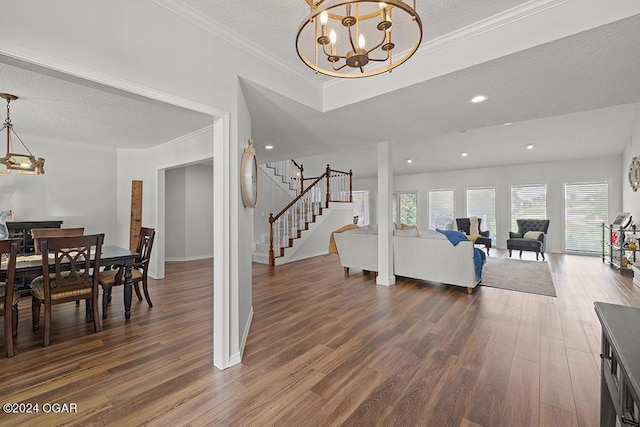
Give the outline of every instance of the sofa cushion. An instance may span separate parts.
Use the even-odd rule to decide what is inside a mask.
[[[417,228],[415,227],[411,227],[413,228],[407,228],[398,230],[394,230],[393,235],[399,237],[419,237],[419,233]]]
[[[507,245],[509,249],[513,249],[533,251],[540,251],[542,247],[542,242],[538,240],[534,240],[521,238],[516,238],[512,239],[507,239]]]

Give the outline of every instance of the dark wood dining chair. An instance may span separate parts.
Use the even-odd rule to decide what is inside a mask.
[[[14,287],[16,261],[19,245],[19,240],[16,239],[12,240],[0,240],[0,258],[2,258],[1,271],[4,281],[0,283],[0,314],[4,319],[4,332],[6,356],[10,358],[14,356],[13,338],[17,336],[18,310],[18,305],[20,294]]]
[[[153,228],[141,227],[139,235],[139,239],[136,251],[139,255],[135,260],[132,269],[132,284],[138,300],[143,300],[139,287],[139,283],[142,283],[142,287],[145,298],[149,307],[153,307],[148,290],[148,268],[155,236],[155,231]],[[107,311],[108,305],[111,301],[111,292],[113,286],[122,285],[124,282],[124,266],[114,266],[117,268],[102,271],[99,276],[99,282],[103,290],[102,309],[103,307],[103,318],[107,319]]]
[[[104,233],[84,236],[52,237],[40,238],[38,243],[42,254],[42,263],[43,275],[36,278],[31,282],[33,331],[39,330],[40,307],[44,304],[45,309],[44,330],[44,347],[48,346],[50,342],[51,316],[52,306],[63,302],[86,300],[88,305],[87,316],[89,321],[93,320],[95,333],[101,331],[98,307],[98,276],[102,245],[104,240]],[[93,262],[97,268],[90,268]]]
[[[78,227],[74,228],[31,228],[31,234],[34,241],[34,252],[39,255],[40,252],[38,242],[38,238],[45,237],[79,236],[84,235],[84,227]]]

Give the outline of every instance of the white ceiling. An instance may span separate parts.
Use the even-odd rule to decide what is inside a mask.
[[[395,170],[398,174],[475,167],[484,167],[544,161],[597,157],[622,154],[634,120],[640,112],[640,48],[640,15],[533,48],[328,112],[320,113],[250,82],[242,82],[251,113],[254,140],[272,144],[286,152],[295,152],[302,157],[343,150],[353,153],[338,156],[355,165],[362,159],[362,165],[353,167],[358,176],[373,176],[375,172],[375,142],[387,140],[395,144]],[[479,92],[490,94],[489,100],[482,104],[470,104],[467,99]],[[326,165],[334,156],[324,155],[318,163]],[[525,153],[524,146],[534,143],[536,148]],[[414,160],[410,167],[405,164],[408,157]],[[470,155],[461,159],[460,152],[466,152]]]
[[[10,103],[11,118],[15,131],[27,145],[30,139],[52,140],[60,143],[83,144],[105,147],[132,148],[148,148],[177,138],[212,124],[214,119],[206,115],[183,109],[94,83],[22,62],[0,55],[0,91],[17,95],[19,99]],[[2,119],[6,118],[6,102],[2,100]]]
[[[640,14],[632,17],[356,103],[322,113],[247,80],[241,82],[252,118],[252,131],[261,161],[304,157],[308,164],[345,163],[337,168],[353,168],[357,176],[372,176],[375,172],[375,143],[382,140],[393,141],[396,173],[448,170],[622,154],[632,125],[640,112]],[[11,106],[15,129],[28,145],[29,138],[43,138],[108,147],[144,148],[171,140],[211,124],[211,118],[205,115],[118,91],[0,56],[0,92],[10,92],[22,97]],[[155,0],[187,8],[243,46],[249,46],[258,55],[267,55],[319,85],[330,81],[327,77],[315,74],[298,59],[293,41],[299,24],[309,10],[302,0],[257,0],[249,2],[232,2],[220,0]],[[499,0],[476,2],[461,0],[418,0],[418,9],[425,27],[423,43],[528,2],[520,0]],[[466,100],[480,91],[491,96],[485,104],[471,105]],[[528,142],[536,145],[532,151],[523,149]],[[264,151],[265,144],[274,144],[275,150]],[[462,151],[470,153],[465,159],[459,155]],[[410,166],[406,164],[407,157],[415,160]]]
[[[218,27],[220,32],[227,33],[264,52],[297,71],[312,76],[317,81],[326,82],[331,78],[321,75],[316,75],[298,58],[295,47],[295,39],[298,28],[310,10],[304,0],[264,0],[242,1],[214,0],[159,0],[158,3],[165,3],[175,8],[176,3],[198,13]],[[527,0],[502,0],[480,1],[458,0],[417,0],[417,11],[423,21],[423,43],[441,36],[527,2]]]

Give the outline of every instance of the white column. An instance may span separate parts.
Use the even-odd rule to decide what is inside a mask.
[[[393,225],[392,208],[393,186],[392,155],[391,144],[386,141],[378,144],[377,150],[378,178],[378,196],[377,200],[378,224],[378,275],[376,281],[378,285],[392,286],[395,282],[395,278],[393,268]]]

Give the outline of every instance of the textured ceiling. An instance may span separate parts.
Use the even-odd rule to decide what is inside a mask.
[[[295,47],[295,38],[299,25],[309,13],[309,7],[304,0],[264,0],[242,1],[214,0],[181,0],[176,1],[201,14],[225,32],[259,49],[295,70],[304,73],[318,81],[329,81],[328,76],[316,75],[299,60]],[[417,0],[416,8],[423,22],[423,44],[453,31],[470,25],[499,13],[527,2],[526,0],[502,0],[480,1],[458,0]]]
[[[460,152],[467,151],[473,157],[474,142],[482,141],[482,154],[478,152],[473,164],[483,166],[526,162],[519,151],[505,151],[500,127],[507,122],[516,123],[562,115],[572,119],[565,124],[561,119],[545,123],[545,138],[556,143],[547,145],[546,152],[540,146],[535,157],[541,161],[561,158],[559,153],[568,158],[621,154],[635,115],[627,113],[639,110],[634,106],[626,107],[619,118],[604,109],[600,120],[596,110],[640,101],[640,52],[640,15],[624,20],[488,62],[345,107],[324,113],[320,113],[250,82],[243,84],[251,114],[254,140],[273,145],[283,152],[297,153],[300,158],[330,151],[351,150],[354,145],[364,146],[383,140],[394,141],[396,145],[413,147],[402,158],[430,147],[450,154],[449,160],[439,155],[428,156],[412,165],[412,171],[443,170],[452,167],[468,167],[470,162],[462,163],[458,158]],[[618,127],[606,126],[616,133],[608,137],[600,132],[581,133],[579,117],[584,117],[584,126],[590,129],[594,122],[615,123]],[[467,103],[468,99],[478,92],[490,94],[489,101],[478,105]],[[513,134],[517,126],[512,126],[507,136],[521,142],[530,136]],[[375,149],[360,150],[370,154],[370,163],[375,166]],[[567,113],[593,111],[587,115],[575,117]],[[274,150],[263,155],[276,157],[283,156]],[[361,171],[367,176],[374,170]],[[535,139],[544,140],[538,133]]]
[[[325,155],[351,163],[340,168],[354,168],[362,176],[374,175],[374,143],[383,140],[393,141],[397,173],[405,173],[493,166],[621,154],[634,120],[638,119],[640,94],[640,14],[632,17],[468,68],[324,113],[314,110],[250,81],[241,81],[251,115],[253,136],[260,161],[316,156],[320,165],[332,160]],[[17,132],[28,144],[29,138],[45,138],[72,143],[109,147],[140,148],[154,146],[211,125],[212,119],[205,115],[77,79],[0,56],[0,92],[13,92],[22,98],[12,104],[12,118]],[[303,0],[233,2],[218,0],[155,0],[160,4],[167,2],[187,6],[239,43],[259,48],[319,83],[328,81],[303,65],[295,53],[294,36],[300,21],[308,10]],[[418,1],[418,8],[425,25],[425,42],[528,2],[518,0],[468,1],[462,0]],[[479,91],[490,94],[489,102],[472,106],[467,100]],[[523,146],[529,141],[537,146],[523,155]],[[275,145],[275,150],[265,151],[265,144]],[[405,158],[415,159],[409,170]],[[470,154],[464,160],[459,156],[462,150]]]
[[[18,100],[11,102],[11,117],[15,132],[27,143],[32,139],[42,139],[65,143],[124,148],[148,148],[171,140],[211,125],[214,120],[209,116],[99,85],[0,56],[0,92],[8,92],[19,96]],[[2,99],[2,116],[4,121],[6,105]]]

